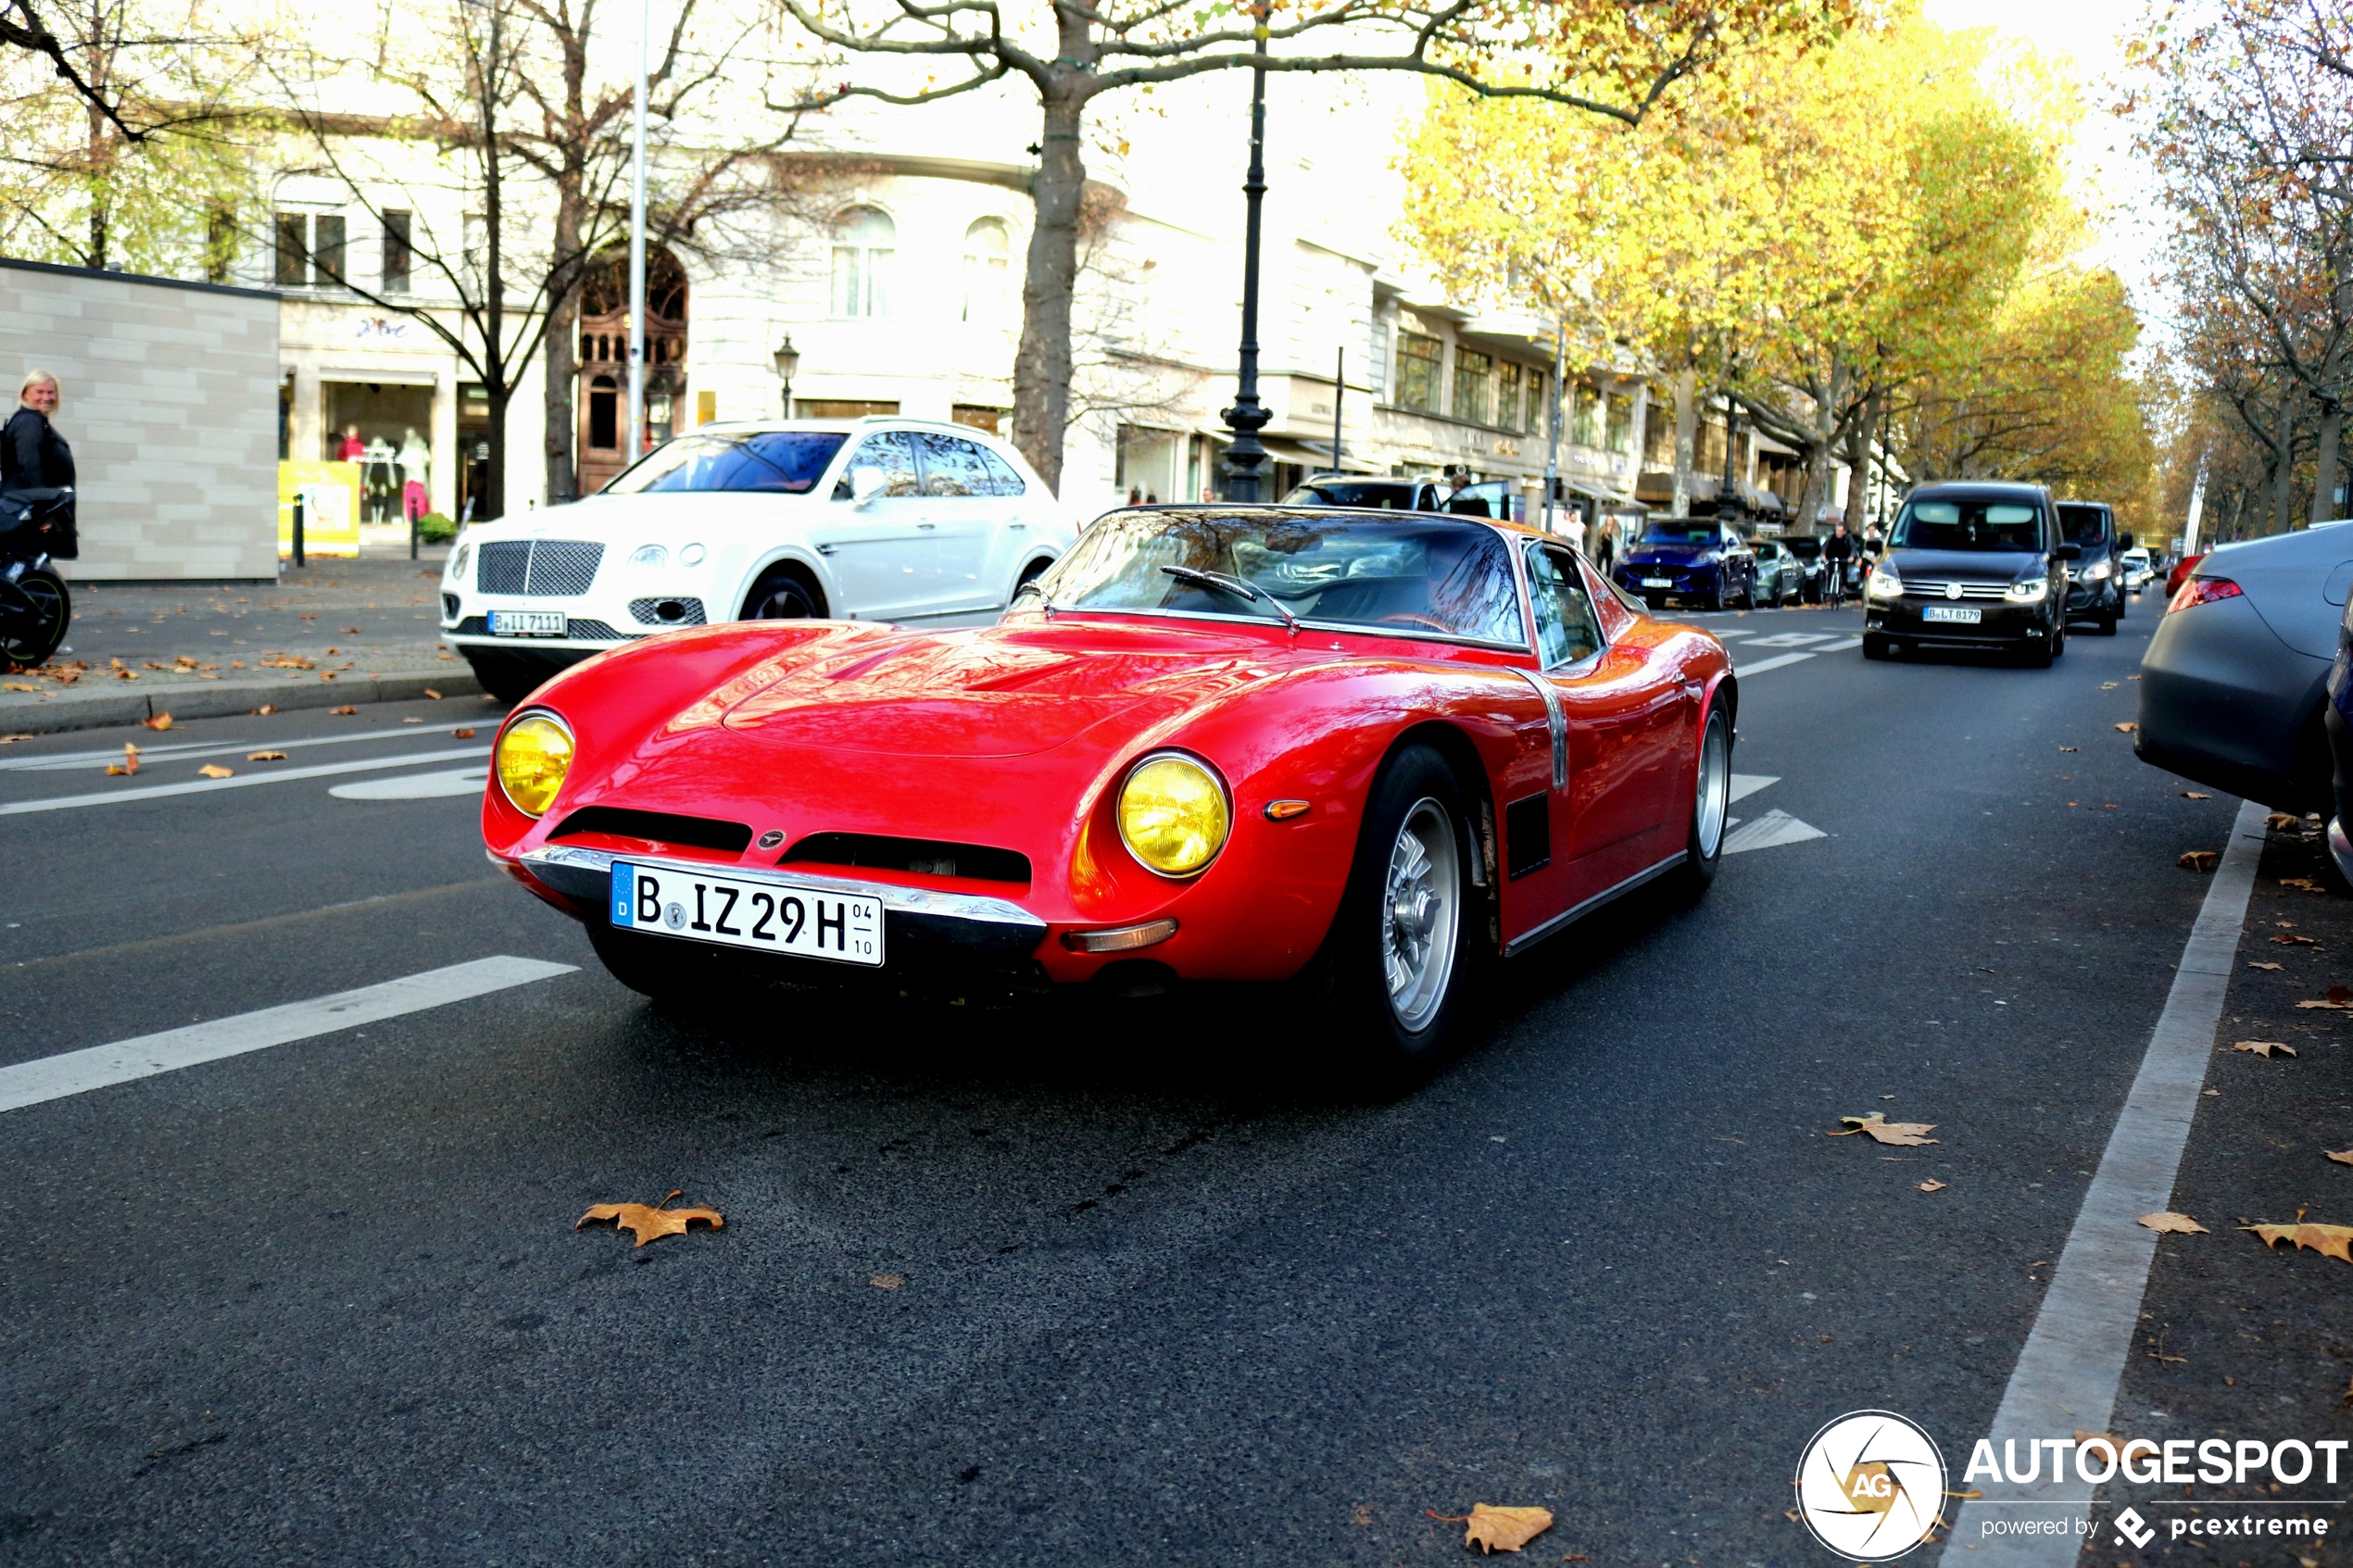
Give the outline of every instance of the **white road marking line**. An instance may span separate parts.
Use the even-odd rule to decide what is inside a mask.
[[[462,748],[262,772],[244,773],[225,779],[200,779],[168,784],[132,787],[59,797],[0,803],[0,815],[20,814],[163,797],[424,763],[478,759],[487,755],[485,747],[471,746]]]
[[[1817,656],[1809,652],[1796,652],[1782,655],[1746,665],[1736,665],[1734,671],[1735,676],[1745,677],[1805,661]]]
[[[475,768],[361,781],[331,787],[327,794],[336,798],[351,800],[410,800],[482,795],[486,784],[487,769]]]
[[[1826,833],[1775,809],[1726,836],[1720,852],[1729,855],[1783,846],[1828,836]]]
[[[1852,637],[1830,644],[1815,650],[1819,653],[1827,653],[1853,649],[1862,646],[1862,637]]]
[[[1814,644],[1829,642],[1834,639],[1838,633],[1787,633],[1757,640],[1751,644],[1751,647],[1804,647]]]
[[[429,727],[398,727],[334,735],[220,743],[194,742],[156,745],[139,745],[143,760],[190,759],[239,753],[266,748],[285,750],[373,740],[410,740],[435,735],[467,725],[446,723]],[[0,760],[0,771],[76,771],[95,764],[120,760],[122,754],[119,746],[103,750],[72,752]]]
[[[0,1068],[0,1112],[144,1077],[408,1014],[574,972],[574,966],[499,955],[443,968],[370,986]]]
[[[2211,1053],[2265,834],[2265,807],[2243,801],[2223,858],[2209,884],[2150,1043],[2049,1283],[1992,1425],[1994,1441],[2109,1429],[2120,1377],[2131,1349],[2158,1236],[2135,1222],[2139,1214],[2167,1210]],[[1983,1483],[1984,1499],[1965,1503],[1949,1536],[1978,1549],[1969,1562],[2030,1568],[2073,1568],[2082,1537],[1986,1536],[1983,1522],[2044,1516],[2051,1504],[2087,1508],[2095,1489],[2070,1468],[2062,1484]]]
[[[1735,803],[1756,792],[1780,781],[1780,776],[1751,775],[1735,772],[1730,776],[1728,804]]]

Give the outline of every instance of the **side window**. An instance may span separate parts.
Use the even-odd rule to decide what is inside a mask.
[[[1546,670],[1580,662],[1599,652],[1603,644],[1595,614],[1572,554],[1556,546],[1530,543],[1527,547],[1529,587],[1541,661]]]
[[[1026,483],[1017,471],[992,450],[986,447],[977,447],[994,483],[994,494],[1003,496],[1018,496],[1026,494]]]
[[[984,496],[992,494],[994,486],[979,446],[961,438],[927,432],[916,432],[912,436],[922,458],[925,495],[937,497]]]
[[[834,500],[852,499],[851,476],[862,468],[878,469],[885,476],[884,495],[887,496],[913,496],[919,492],[912,447],[906,432],[882,432],[868,436],[858,445],[833,493]]]

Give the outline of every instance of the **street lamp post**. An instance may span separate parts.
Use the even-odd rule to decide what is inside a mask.
[[[782,383],[783,418],[791,419],[791,383],[799,363],[799,356],[787,332],[773,355],[774,366]]]
[[[1247,202],[1244,284],[1238,387],[1234,404],[1220,415],[1236,437],[1225,456],[1226,499],[1254,503],[1262,498],[1260,470],[1267,457],[1257,434],[1272,417],[1258,399],[1257,376],[1259,348],[1257,339],[1262,206],[1265,190],[1264,144],[1266,53],[1268,41],[1267,0],[1260,0],[1255,7],[1254,53],[1250,158],[1244,189]]]
[[[638,39],[633,114],[632,180],[629,256],[629,320],[625,433],[627,461],[634,464],[643,453],[646,365],[646,154],[649,0],[640,0]]]

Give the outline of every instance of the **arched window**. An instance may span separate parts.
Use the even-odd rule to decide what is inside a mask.
[[[889,281],[895,247],[895,226],[888,216],[876,209],[859,207],[843,214],[836,222],[832,269],[832,315],[840,318],[889,315]]]
[[[985,218],[971,224],[965,237],[963,265],[963,307],[962,319],[967,322],[994,325],[1002,323],[1006,315],[1010,241],[1007,226],[1000,219]]]

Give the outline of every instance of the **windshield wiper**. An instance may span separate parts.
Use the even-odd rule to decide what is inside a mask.
[[[1300,623],[1295,616],[1273,596],[1245,579],[1226,573],[1177,565],[1164,565],[1159,570],[1176,580],[1196,585],[1215,589],[1246,601],[1262,599],[1279,616],[1293,634],[1299,630]]]

